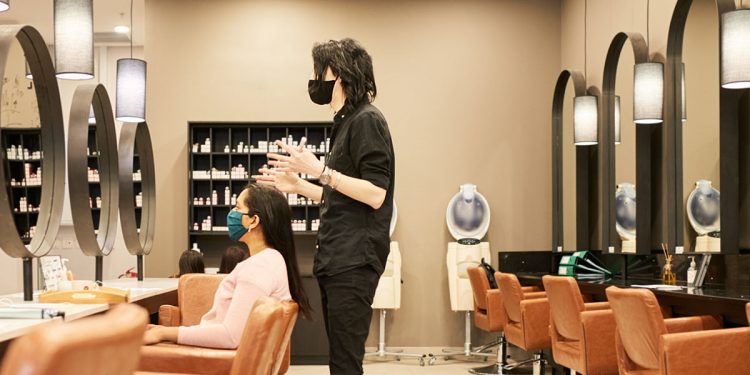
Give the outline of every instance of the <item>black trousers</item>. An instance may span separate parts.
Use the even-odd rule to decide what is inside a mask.
[[[363,374],[362,363],[365,351],[365,342],[368,336],[372,313],[371,306],[380,276],[371,266],[364,266],[332,276],[319,276],[318,281],[321,293],[322,308],[329,344],[329,370],[331,375],[354,375]]]

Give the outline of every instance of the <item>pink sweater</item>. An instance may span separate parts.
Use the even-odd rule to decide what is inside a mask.
[[[248,317],[255,302],[260,296],[268,296],[281,300],[291,300],[285,262],[282,256],[276,249],[266,249],[237,264],[235,268],[220,284],[216,292],[211,310],[202,317],[200,324],[193,326],[182,326],[178,328],[178,337],[177,342],[181,344],[215,348],[236,349],[240,342]]]

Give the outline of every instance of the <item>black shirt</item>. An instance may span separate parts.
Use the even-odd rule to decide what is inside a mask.
[[[367,180],[376,186],[386,190],[386,197],[381,207],[376,210],[364,203],[355,200],[329,187],[324,187],[320,211],[320,224],[318,234],[318,251],[315,257],[314,272],[315,276],[332,276],[351,269],[367,265],[372,266],[378,273],[382,274],[390,248],[389,228],[393,207],[393,197],[395,174],[395,158],[390,134],[386,120],[377,108],[368,103],[355,108],[347,105],[335,115],[330,143],[331,147],[326,158],[327,166],[347,176]]]

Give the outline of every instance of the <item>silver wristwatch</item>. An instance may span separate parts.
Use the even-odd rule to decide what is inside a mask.
[[[319,179],[320,183],[324,186],[326,186],[330,184],[333,174],[333,170],[330,168],[326,166],[323,171]]]

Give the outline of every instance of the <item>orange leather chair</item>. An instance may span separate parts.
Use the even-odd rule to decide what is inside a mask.
[[[543,277],[543,282],[550,307],[550,333],[553,356],[556,363],[582,374],[587,375],[605,375],[618,373],[616,352],[614,347],[616,326],[613,314],[608,302],[585,303],[576,280],[572,277],[552,276],[548,275]]]
[[[98,375],[102,374],[121,375],[131,375],[136,368],[139,357],[139,351],[148,320],[148,314],[143,308],[129,304],[121,304],[115,306],[105,314],[93,317],[86,318],[69,323],[55,322],[38,328],[14,341],[6,354],[0,374],[5,375]]]
[[[712,316],[698,316],[664,319],[656,297],[649,289],[621,289],[613,286],[606,289],[606,293],[613,312],[617,326],[615,341],[620,375],[660,375],[664,374],[683,375],[695,372],[691,369],[687,372],[679,371],[668,366],[669,362],[664,358],[673,357],[688,360],[687,353],[694,352],[719,344],[713,341],[693,342],[699,349],[694,348],[682,353],[674,350],[679,347],[685,349],[679,342],[684,342],[685,336],[676,336],[675,333],[686,332],[688,337],[698,337],[702,334],[716,333],[721,331],[694,332],[696,331],[715,330],[721,327],[721,322]],[[724,355],[729,355],[733,351],[742,350],[748,355],[748,346],[733,348],[712,358],[707,357],[702,353],[698,355],[699,358],[717,363],[724,360]],[[699,373],[718,374],[732,374],[747,370],[747,368],[738,369],[739,372],[718,372],[711,366],[709,371]],[[671,355],[664,354],[669,347]]]
[[[279,374],[283,367],[288,367],[285,354],[289,345],[290,336],[298,313],[298,304],[292,301],[278,302],[271,298],[261,297],[255,304],[246,325],[237,351],[226,362],[225,350],[191,347],[146,346],[142,348],[142,358],[137,375],[176,373],[192,374],[271,375]]]
[[[543,373],[546,362],[543,355],[543,350],[551,347],[549,331],[549,321],[550,317],[549,304],[545,292],[532,292],[524,293],[520,283],[514,274],[496,272],[495,276],[502,294],[502,301],[507,317],[507,323],[504,330],[507,340],[514,345],[526,351],[535,353],[532,359],[504,367],[507,371],[524,364],[533,363],[535,369],[534,373]]]
[[[506,356],[507,343],[503,332],[507,319],[503,305],[500,289],[491,289],[484,268],[480,266],[468,268],[467,271],[472,290],[474,302],[474,323],[476,327],[486,332],[498,334],[498,338],[494,341],[473,350],[472,354],[490,356],[485,351],[495,346],[499,346],[497,354],[497,363],[493,365],[479,368],[475,368],[468,370],[474,374],[502,374],[501,367],[507,365]],[[524,292],[531,292],[538,291],[537,287],[523,287]]]
[[[213,304],[214,296],[219,285],[226,275],[194,274],[187,274],[180,277],[178,284],[178,306],[166,305],[159,306],[159,324],[166,326],[190,326],[198,324],[203,316],[209,311]]]

